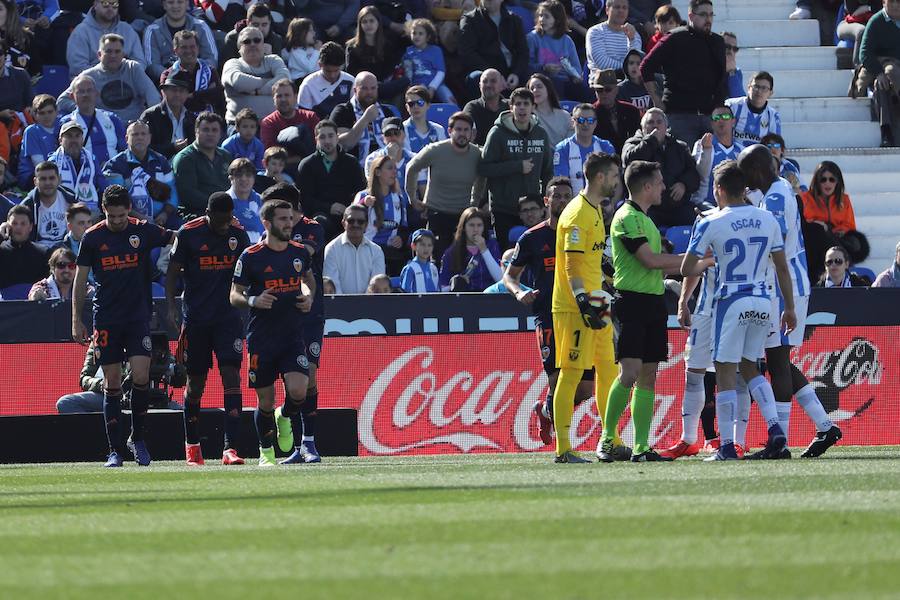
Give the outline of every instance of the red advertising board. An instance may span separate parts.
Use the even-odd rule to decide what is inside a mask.
[[[359,455],[388,455],[473,452],[510,452],[547,450],[539,440],[531,405],[546,394],[546,381],[531,333],[506,333],[338,337],[326,339],[319,379],[320,407],[348,407],[358,409]],[[896,344],[900,327],[828,327],[816,327],[802,347],[794,350],[794,361],[815,385],[826,409],[844,430],[844,444],[900,444],[900,352]],[[77,376],[85,351],[74,343],[3,345],[4,364],[16,365],[17,377],[0,377],[0,415],[54,413],[57,397],[77,390]],[[651,443],[666,447],[680,435],[680,412],[683,387],[683,331],[670,331],[670,360],[660,367]],[[581,450],[593,450],[599,435],[595,404],[590,400],[577,407],[573,420],[573,443]],[[793,445],[805,444],[815,431],[799,407],[794,408],[789,437]],[[221,406],[222,389],[217,376],[211,375],[203,403],[205,407]],[[747,441],[758,447],[764,439],[765,432],[754,407]],[[627,412],[622,421],[624,439],[631,439],[631,420]],[[255,395],[244,387],[244,406],[254,406]]]

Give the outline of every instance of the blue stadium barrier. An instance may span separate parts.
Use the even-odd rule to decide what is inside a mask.
[[[398,276],[393,276],[395,277],[390,277],[390,284],[392,289],[400,289],[401,287],[401,278]]]
[[[57,97],[67,88],[70,82],[69,69],[67,65],[44,65],[42,71],[41,77],[34,87],[33,91],[35,95],[40,94],[48,94],[52,96]]]
[[[455,104],[451,103],[434,103],[429,108],[427,115],[428,120],[441,124],[445,130],[448,129],[448,123],[450,116],[461,109]]]
[[[33,284],[27,283],[16,284],[0,289],[0,296],[4,301],[19,300],[26,300]]]
[[[677,226],[666,229],[665,236],[673,245],[673,252],[679,254],[686,251],[690,238],[691,230],[691,226]]]
[[[571,100],[560,100],[560,106],[565,110],[570,113],[572,113],[573,109],[581,103]]]
[[[526,34],[534,29],[534,15],[529,9],[519,6],[511,5],[507,4],[507,8],[509,12],[519,17],[523,24],[523,29]]]
[[[875,282],[876,276],[875,272],[871,269],[864,267],[854,266],[850,268],[851,272],[861,277],[867,278],[871,284]]]

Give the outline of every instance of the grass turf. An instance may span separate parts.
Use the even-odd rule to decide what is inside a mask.
[[[324,464],[262,469],[253,466],[188,468],[178,463],[156,463],[148,470],[129,463],[121,470],[105,470],[96,465],[0,465],[0,598],[264,598],[550,598],[897,598],[900,594],[900,448],[835,448],[818,460],[704,464],[694,459],[667,464],[554,465],[548,454],[346,459],[326,458]]]

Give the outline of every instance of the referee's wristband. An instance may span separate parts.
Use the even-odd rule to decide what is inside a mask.
[[[249,296],[248,299],[248,304],[252,309],[255,305],[255,303],[257,296]]]

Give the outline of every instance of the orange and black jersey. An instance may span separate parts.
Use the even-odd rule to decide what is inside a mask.
[[[248,234],[235,219],[225,234],[219,235],[209,227],[206,217],[199,217],[184,224],[177,234],[171,260],[184,266],[184,284],[183,309],[185,324],[208,324],[239,316],[238,310],[229,303],[229,296],[236,260],[250,244]]]
[[[316,286],[313,305],[309,317],[324,317],[324,289],[323,282],[324,260],[324,253],[326,242],[325,229],[318,221],[302,216],[292,229],[292,236],[294,241],[310,246],[314,251],[311,260],[311,267],[315,278]]]
[[[151,281],[153,266],[150,254],[152,250],[166,245],[172,241],[175,232],[146,221],[129,218],[124,231],[114,232],[109,229],[105,219],[86,231],[82,239],[77,260],[77,265],[92,268],[96,286],[96,292],[93,299],[94,325],[110,325],[138,321],[149,321],[152,313],[152,294]]]
[[[549,322],[554,281],[556,242],[556,230],[550,226],[548,221],[543,221],[524,232],[517,242],[512,262],[513,266],[525,268],[520,281],[539,292],[532,306],[534,314],[547,316]]]

